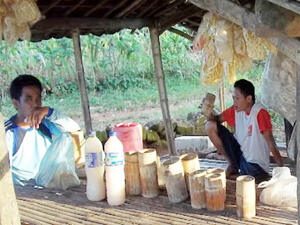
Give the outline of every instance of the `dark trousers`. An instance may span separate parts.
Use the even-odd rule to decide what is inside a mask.
[[[240,144],[239,144],[235,138],[232,133],[230,133],[228,129],[219,123],[217,123],[217,128],[218,134],[222,142],[223,148],[227,157],[228,157],[233,166],[237,169],[241,175],[250,175],[254,177],[255,177],[256,184],[257,183],[258,183],[269,178],[270,178],[269,174],[262,169],[258,164],[254,163],[247,162],[242,153]]]

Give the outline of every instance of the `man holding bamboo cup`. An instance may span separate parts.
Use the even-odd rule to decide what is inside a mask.
[[[226,173],[227,177],[235,173],[238,173],[242,175],[250,175],[255,177],[257,183],[268,178],[270,150],[271,151],[278,166],[282,166],[282,159],[276,145],[273,137],[271,119],[269,113],[265,110],[261,104],[255,101],[255,89],[253,85],[250,81],[243,79],[235,81],[233,95],[233,106],[227,109],[219,115],[216,115],[213,111],[213,107],[215,96],[208,93],[202,102],[201,108],[203,115],[207,116],[206,131],[208,136],[217,149],[219,154],[223,154],[226,158],[229,164]],[[230,133],[228,129],[221,125],[225,120],[229,124],[227,125],[234,127],[234,135]]]

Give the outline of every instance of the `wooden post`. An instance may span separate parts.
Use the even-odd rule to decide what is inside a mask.
[[[92,126],[90,113],[88,95],[87,96],[86,85],[84,75],[84,70],[82,61],[82,57],[80,41],[80,33],[78,29],[76,29],[72,34],[74,49],[76,66],[78,78],[79,86],[81,97],[81,102],[83,110],[85,124],[85,128],[86,132],[87,133],[92,130]]]
[[[220,105],[220,109],[222,113],[225,109],[225,93],[224,82],[224,78],[221,79],[221,80],[219,92]]]
[[[0,188],[1,192],[0,197],[0,224],[11,225],[15,225],[20,224],[20,219],[18,207],[12,179],[11,170],[10,170],[8,161],[9,159],[5,141],[5,135],[3,117],[2,118],[1,107],[0,109]]]
[[[173,133],[173,128],[169,110],[167,94],[164,75],[163,70],[161,57],[161,53],[159,39],[159,33],[157,28],[155,27],[151,27],[150,30],[150,34],[152,49],[153,57],[155,68],[158,87],[160,99],[161,108],[163,116],[165,127],[166,132],[166,136],[168,147],[169,154],[175,154],[175,147]]]
[[[296,167],[297,181],[297,188],[298,206],[298,211],[299,213],[300,207],[300,140],[299,135],[297,135],[297,146],[298,150]],[[296,117],[297,123],[298,123],[300,122],[300,65],[297,65],[297,85],[296,104]],[[300,128],[299,123],[297,127],[297,134],[299,134],[300,134]],[[298,221],[300,221],[300,215],[298,212],[298,217]],[[300,55],[300,52],[298,52],[298,55]]]

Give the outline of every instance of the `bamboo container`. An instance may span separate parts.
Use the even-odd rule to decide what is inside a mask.
[[[171,157],[173,158],[167,160],[163,163],[165,179],[166,187],[167,192],[169,200],[172,203],[178,203],[183,201],[187,199],[188,195],[185,181],[184,176],[183,165],[182,167],[181,161],[179,157]]]
[[[205,191],[206,203],[206,207],[208,211],[223,211],[224,209],[224,200],[225,196],[224,195],[224,191],[222,181],[222,175],[220,174],[207,174],[205,177]]]
[[[84,132],[81,130],[77,131],[71,132],[70,133],[72,137],[73,145],[74,158],[77,169],[78,168],[84,165],[85,161],[85,157],[84,150],[83,146],[85,142],[84,136]]]
[[[204,170],[197,170],[189,174],[189,182],[190,192],[191,204],[192,208],[197,209],[207,208],[206,207],[205,188],[205,179],[206,171]]]
[[[166,188],[165,183],[164,173],[164,169],[162,165],[163,161],[162,162],[159,156],[157,156],[157,173],[158,181],[158,185],[160,189],[164,189]]]
[[[139,195],[141,194],[141,190],[140,175],[139,169],[138,152],[126,152],[125,155],[125,171],[126,189],[126,193],[129,195]]]
[[[189,174],[197,170],[200,170],[200,166],[198,156],[196,153],[187,153],[189,154],[184,154],[184,155],[181,159],[181,160],[183,167],[184,171],[185,181],[186,182],[188,191],[190,191],[189,180]]]
[[[217,168],[209,168],[211,169],[207,169],[206,172],[208,174],[220,174],[222,178],[222,184],[224,191],[224,201],[226,201],[226,174],[225,170]]]
[[[214,102],[216,97],[215,95],[210,93],[206,93],[206,96],[203,98],[201,106],[201,110],[204,116],[209,117],[213,110],[214,106]]]
[[[138,152],[139,168],[140,175],[140,179],[142,190],[142,196],[148,198],[152,198],[158,196],[159,192],[157,177],[156,150],[154,149],[145,149],[143,150]]]
[[[247,175],[243,175],[236,178],[236,194],[237,216],[239,217],[248,219],[254,217],[256,214],[256,196],[255,179],[254,177]]]

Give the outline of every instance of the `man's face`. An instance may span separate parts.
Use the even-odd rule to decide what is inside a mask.
[[[245,111],[251,107],[253,103],[252,98],[252,96],[250,95],[246,97],[242,94],[239,88],[234,88],[233,95],[233,102],[234,107],[237,112],[244,111]]]
[[[22,93],[19,100],[13,99],[13,103],[17,110],[19,115],[25,117],[30,116],[33,111],[35,108],[40,107],[41,107],[41,92],[39,88],[34,86],[27,86],[22,88]]]

